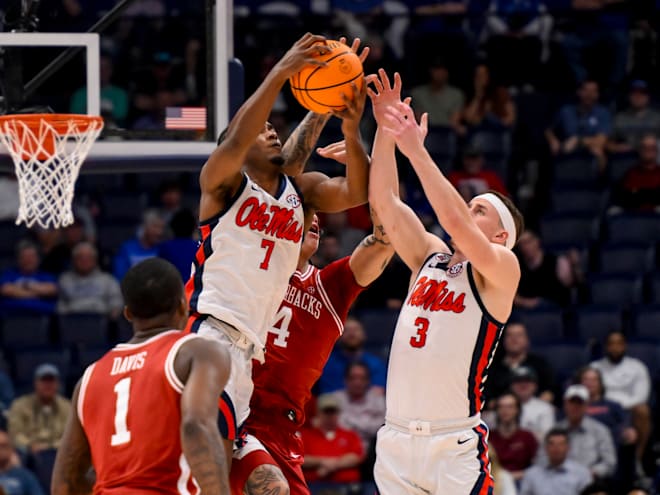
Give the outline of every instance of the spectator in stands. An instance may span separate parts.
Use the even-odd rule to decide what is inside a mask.
[[[159,186],[158,195],[159,204],[158,205],[161,215],[165,223],[169,224],[176,213],[182,209],[182,190],[181,185],[176,181],[173,180],[169,181],[165,181]]]
[[[476,86],[476,90],[475,94],[463,112],[462,117],[463,119],[471,129],[477,129],[481,127],[500,129],[512,129],[516,122],[516,107],[508,88],[500,84],[489,84],[486,88],[482,88],[481,85]]]
[[[143,216],[143,221],[136,238],[124,242],[114,260],[113,267],[114,276],[120,281],[127,271],[133,266],[143,260],[158,255],[157,245],[161,242],[165,225],[158,211],[156,210],[147,210]]]
[[[0,417],[3,417],[6,413],[15,397],[15,393],[12,381],[8,375],[4,370],[0,369]]]
[[[639,160],[636,165],[628,169],[621,181],[615,188],[612,202],[619,207],[627,210],[646,211],[660,211],[660,162],[658,158],[658,140],[654,135],[648,134],[643,137],[639,145]]]
[[[464,135],[466,130],[460,123],[461,114],[465,101],[463,91],[449,84],[449,72],[444,62],[436,58],[431,63],[429,70],[429,78],[427,83],[413,88],[411,92],[412,100],[412,105],[418,118],[422,113],[428,113],[428,126],[436,126],[451,127],[458,135]]]
[[[493,491],[493,495],[517,495],[516,482],[509,472],[502,467],[499,461],[499,458],[493,445],[489,443],[488,453],[490,464],[490,471],[493,479],[497,480]]]
[[[579,256],[576,250],[571,250],[564,254],[558,255],[546,252],[543,248],[540,238],[530,230],[526,230],[520,237],[517,243],[517,250],[521,268],[521,278],[516,296],[514,300],[514,305],[521,308],[532,309],[549,304],[564,306],[570,304],[571,294],[571,288],[576,287],[582,279]]]
[[[40,257],[37,246],[28,241],[20,241],[16,247],[17,263],[16,268],[11,268],[5,271],[0,278],[0,309],[9,314],[50,314],[54,312],[58,290],[55,277],[39,270]]]
[[[539,0],[493,0],[490,4],[484,30],[481,37],[486,43],[489,59],[497,72],[498,80],[509,86],[521,86],[526,83],[537,83],[541,62],[549,57],[549,44],[552,25],[552,19],[548,14],[544,3]]]
[[[459,192],[467,203],[475,196],[493,190],[505,195],[510,196],[502,180],[495,171],[484,169],[485,162],[483,154],[479,148],[474,146],[469,146],[464,150],[462,161],[462,170],[456,170],[451,172],[448,177],[449,180]]]
[[[34,376],[34,392],[17,398],[12,404],[8,414],[9,432],[17,449],[27,454],[34,454],[47,450],[56,449],[59,445],[70,410],[71,406],[69,401],[59,394],[60,382],[60,373],[56,366],[45,362],[36,368]]]
[[[17,461],[17,456],[10,437],[6,431],[0,429],[0,489],[7,495],[43,495],[43,491],[37,479],[33,473],[22,467]]]
[[[600,481],[595,481],[589,485],[582,491],[580,495],[613,495],[608,486],[610,484]]]
[[[605,398],[613,401],[619,404],[632,415],[632,423],[638,435],[636,454],[638,475],[643,476],[642,458],[649,439],[651,428],[651,414],[649,404],[651,385],[648,369],[644,363],[638,359],[626,355],[626,339],[622,332],[612,332],[607,337],[605,343],[605,357],[589,365],[600,370],[605,388]]]
[[[345,388],[335,392],[341,411],[339,421],[341,425],[356,432],[361,437],[365,452],[373,441],[379,428],[385,423],[385,400],[382,389],[372,386],[369,367],[363,362],[353,362],[348,365],[345,374]]]
[[[82,242],[73,249],[72,260],[72,269],[62,274],[59,280],[59,296],[56,310],[60,314],[73,314],[88,313],[101,314],[113,319],[117,319],[123,308],[123,302],[118,281],[111,275],[101,271],[98,265],[98,251],[92,243]]]
[[[507,390],[511,381],[512,371],[520,367],[526,367],[534,370],[538,381],[537,393],[541,399],[551,403],[554,397],[555,384],[554,371],[548,362],[542,357],[530,351],[530,344],[525,325],[521,322],[511,321],[506,326],[503,338],[503,353],[497,356],[489,373],[486,389],[489,398],[497,397]]]
[[[303,468],[304,474],[308,484],[319,481],[343,483],[360,482],[359,466],[365,456],[361,440],[358,434],[339,426],[340,405],[336,397],[332,394],[324,394],[318,397],[317,405],[318,413],[315,426],[303,428],[301,435],[305,453]]]
[[[555,422],[556,412],[554,406],[536,396],[538,388],[538,378],[536,373],[532,368],[525,366],[521,366],[511,370],[511,381],[510,388],[513,394],[517,397],[521,404],[520,427],[533,433],[539,442],[542,442],[547,432],[554,426]]]
[[[649,134],[660,136],[660,113],[650,107],[650,97],[648,84],[642,80],[634,80],[630,86],[628,97],[629,107],[615,115],[612,134],[608,141],[607,147],[609,152],[622,153],[638,150],[643,137]]]
[[[101,106],[106,126],[120,127],[124,127],[129,108],[129,98],[128,93],[124,88],[114,85],[112,81],[113,75],[113,61],[106,53],[100,56],[100,62]],[[75,92],[71,98],[70,109],[71,113],[78,114],[83,114],[87,113],[86,103],[87,101],[87,87],[82,87]]]
[[[617,465],[617,456],[612,437],[607,427],[598,421],[586,415],[589,393],[585,386],[579,385],[570,385],[564,394],[564,409],[565,419],[559,422],[558,427],[567,429],[570,442],[569,458],[587,467],[595,478],[602,479],[610,478],[615,472]]]
[[[497,398],[496,413],[496,428],[490,432],[489,440],[496,448],[501,466],[512,474],[515,480],[520,480],[523,476],[525,471],[532,463],[538,448],[538,443],[533,433],[520,427],[521,403],[513,393],[506,393]]]
[[[158,256],[165,259],[175,265],[181,274],[184,284],[190,278],[191,270],[198,244],[194,237],[197,227],[197,220],[190,210],[186,209],[181,209],[172,216],[169,225],[173,235],[173,238],[164,242],[158,246]]]
[[[605,148],[607,137],[611,131],[611,115],[608,109],[598,103],[599,99],[599,88],[598,83],[592,80],[585,80],[580,84],[577,94],[579,103],[564,105],[560,110],[552,126],[545,133],[552,155],[569,154],[582,150],[586,151],[595,157],[602,171],[606,163]]]
[[[70,261],[70,253],[66,251],[62,241],[62,235],[63,231],[60,229],[48,228],[37,226],[32,229],[32,233],[39,247],[39,251],[41,256],[40,270],[56,275],[60,274],[67,268]]]
[[[385,385],[386,371],[386,365],[382,358],[374,354],[365,351],[366,333],[362,323],[355,317],[349,316],[345,323],[343,333],[329,358],[319,382],[320,393],[332,392],[342,389],[344,385],[344,373],[350,363],[361,362],[367,365],[372,384],[382,391]]]
[[[554,428],[547,433],[545,440],[545,456],[535,465],[527,470],[522,480],[519,495],[578,495],[592,480],[589,470],[579,463],[568,458],[569,448],[569,437],[566,431],[558,428]]]

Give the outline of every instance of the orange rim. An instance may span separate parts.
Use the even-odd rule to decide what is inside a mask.
[[[13,114],[9,115],[0,116],[0,132],[2,132],[5,123],[10,122],[21,122],[27,126],[30,130],[38,131],[42,121],[46,122],[60,135],[68,134],[70,124],[72,121],[80,132],[84,132],[90,129],[96,129],[104,124],[102,117],[79,114]]]

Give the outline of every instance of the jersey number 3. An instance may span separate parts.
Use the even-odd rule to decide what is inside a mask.
[[[421,348],[425,346],[426,342],[427,333],[429,325],[429,321],[427,318],[419,317],[415,319],[415,325],[417,329],[417,333],[410,338],[410,345],[415,348]]]
[[[131,434],[127,426],[127,417],[128,413],[129,397],[131,378],[128,377],[121,380],[115,384],[114,391],[117,397],[115,408],[115,414],[114,418],[115,432],[111,438],[111,446],[116,446],[128,443],[131,439]]]

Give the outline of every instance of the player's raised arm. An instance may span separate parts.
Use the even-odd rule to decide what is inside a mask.
[[[423,143],[426,132],[428,116],[423,114],[418,125],[411,108],[401,102],[387,109],[387,122],[384,127],[385,132],[394,138],[399,149],[408,157],[420,180],[424,190],[442,226],[449,234],[456,245],[470,261],[478,272],[493,286],[515,293],[518,284],[520,269],[516,258],[511,249],[515,243],[516,230],[512,215],[500,199],[484,202],[470,208],[449,181],[443,175],[425,148]],[[499,229],[490,233],[488,237],[477,225],[477,216],[487,214],[499,215],[501,220]]]
[[[51,484],[51,494],[56,495],[92,494],[93,483],[88,476],[92,463],[89,444],[86,437],[78,415],[78,406],[80,382],[75,387],[72,399],[72,407],[55,460]]]
[[[369,236],[365,237],[352,253],[349,261],[349,265],[358,284],[363,287],[368,286],[380,276],[394,253],[394,248],[390,242],[382,223],[373,209],[371,209],[371,215],[373,226],[373,231]]]
[[[331,113],[322,114],[318,114],[314,112],[308,112],[304,119],[293,131],[283,146],[282,151],[285,161],[283,168],[284,173],[290,176],[296,176],[302,173],[323,128],[332,115]],[[351,46],[351,50],[357,54],[362,40],[355,38]],[[364,62],[368,56],[369,48],[365,46],[359,55],[360,61]],[[346,43],[346,38],[343,37],[339,39],[339,43]]]
[[[303,174],[296,179],[303,194],[306,206],[313,211],[334,212],[341,211],[365,203],[367,199],[367,187],[369,163],[369,159],[362,143],[359,126],[364,108],[366,97],[366,83],[360,91],[354,83],[352,99],[345,97],[346,109],[336,114],[341,119],[346,151],[346,160],[347,168],[345,177],[337,177],[329,178],[320,172],[310,172]]]
[[[240,108],[221,137],[219,145],[213,152],[202,169],[200,176],[200,185],[202,192],[214,192],[223,187],[237,186],[240,182],[240,172],[245,156],[265,124],[277,96],[287,79],[308,64],[323,65],[312,55],[324,53],[329,49],[323,45],[313,45],[317,42],[325,41],[325,37],[307,33],[294,44],[269,73],[257,89]]]
[[[232,453],[225,450],[218,426],[218,399],[222,393],[229,377],[230,369],[230,357],[225,348],[215,341],[200,338],[191,340],[182,345],[176,356],[174,366],[177,376],[185,383],[181,399],[181,441],[182,449],[194,478],[200,486],[202,493],[217,494],[229,494],[228,471]]]
[[[422,223],[412,210],[399,199],[399,186],[395,155],[395,142],[392,136],[387,135],[381,128],[385,119],[385,111],[389,106],[400,102],[401,82],[399,75],[395,74],[393,87],[384,70],[380,69],[378,77],[372,79],[376,91],[368,89],[378,126],[372,150],[372,162],[369,181],[369,204],[376,212],[396,251],[414,274],[433,249],[443,249],[448,250],[442,241],[426,231]]]

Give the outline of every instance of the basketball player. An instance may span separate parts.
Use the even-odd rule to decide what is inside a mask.
[[[269,73],[253,95],[243,104],[219,139],[219,144],[201,171],[200,227],[201,243],[195,261],[195,271],[186,288],[191,312],[189,330],[219,341],[230,350],[232,366],[231,375],[220,402],[221,428],[227,454],[231,454],[232,444],[239,426],[247,419],[252,391],[251,360],[264,361],[263,350],[268,329],[285,294],[289,278],[295,270],[305,227],[310,225],[315,211],[335,212],[365,203],[367,195],[368,158],[360,140],[359,125],[366,98],[366,83],[360,92],[353,84],[353,98],[344,97],[346,109],[336,115],[342,119],[342,129],[346,143],[347,165],[346,177],[329,178],[318,172],[301,173],[294,181],[282,172],[286,162],[277,133],[266,119],[281,88],[288,78],[308,64],[323,65],[312,55],[327,52],[327,46],[313,44],[326,39],[308,33],[298,40]]]
[[[229,353],[219,344],[181,331],[187,319],[187,306],[179,273],[173,265],[159,258],[151,258],[131,267],[122,282],[126,318],[132,322],[134,334],[132,340],[116,346],[86,370],[73,395],[73,408],[57,454],[53,473],[52,493],[56,495],[93,493],[88,473],[93,466],[96,473],[94,494],[182,494],[229,494],[226,457],[217,424],[217,402],[230,373]]]
[[[247,422],[248,436],[243,446],[235,453],[230,478],[232,493],[236,495],[254,495],[264,493],[274,493],[278,478],[272,473],[283,470],[292,495],[310,495],[301,469],[304,460],[302,440],[296,434],[305,422],[305,406],[311,397],[312,387],[319,378],[335,343],[343,331],[343,325],[350,307],[362,290],[369,285],[381,274],[394,252],[377,217],[373,216],[374,229],[350,255],[319,269],[308,263],[319,247],[319,225],[316,217],[304,239],[296,271],[290,279],[286,294],[268,334],[265,364],[255,366],[253,373],[255,388],[251,403],[251,412]]]
[[[477,196],[467,205],[430,157],[423,144],[426,133],[427,115],[417,124],[411,107],[400,100],[401,81],[397,73],[393,87],[382,69],[370,93],[378,126],[373,150],[369,189],[370,203],[379,216],[396,251],[414,274],[396,326],[390,356],[386,389],[386,423],[378,433],[374,475],[381,495],[420,494],[464,495],[492,493],[493,481],[490,475],[487,453],[487,428],[480,420],[483,387],[491,360],[504,325],[510,314],[520,275],[519,263],[511,250],[522,229],[522,216],[508,198],[492,193]],[[439,238],[427,232],[412,210],[399,199],[395,146],[409,159],[442,226],[451,236],[453,250]]]

